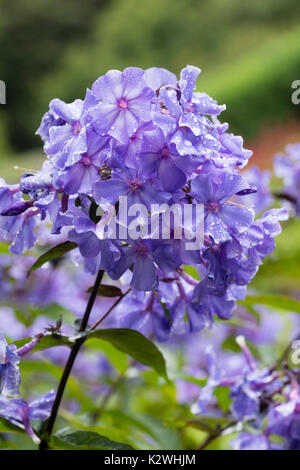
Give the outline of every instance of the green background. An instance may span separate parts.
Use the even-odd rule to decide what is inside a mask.
[[[106,0],[17,0],[1,0],[0,33],[1,66],[0,79],[5,81],[7,89],[7,105],[0,105],[0,169],[3,176],[12,181],[20,175],[12,168],[15,164],[31,168],[38,168],[42,158],[41,143],[35,132],[50,100],[56,96],[68,101],[84,97],[85,90],[99,76],[111,68],[164,66],[177,74],[187,63],[199,66],[203,70],[197,85],[199,90],[208,92],[221,103],[226,103],[227,109],[222,118],[230,123],[232,131],[244,136],[248,145],[258,151],[255,162],[267,167],[270,152],[290,141],[300,140],[299,106],[292,105],[291,98],[293,81],[300,78],[300,4],[298,0],[254,0],[243,2],[239,0]],[[276,146],[271,132],[277,136]]]

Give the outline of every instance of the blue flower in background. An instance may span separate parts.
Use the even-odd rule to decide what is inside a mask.
[[[0,330],[0,394],[10,397],[15,397],[19,395],[19,388],[21,380],[19,368],[20,357],[17,352],[17,347],[13,345],[8,345],[8,344],[2,332]]]

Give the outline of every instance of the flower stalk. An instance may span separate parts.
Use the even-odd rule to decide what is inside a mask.
[[[39,448],[41,450],[46,450],[48,447],[48,442],[51,436],[56,419],[63,396],[67,382],[72,370],[74,363],[79,352],[81,347],[85,341],[85,337],[77,339],[73,347],[72,348],[64,369],[57,391],[56,396],[54,401],[49,419],[47,422],[45,430]],[[81,332],[85,330],[88,324],[88,322],[99,288],[101,284],[104,273],[104,271],[100,270],[96,278],[85,312],[80,325],[79,330]]]

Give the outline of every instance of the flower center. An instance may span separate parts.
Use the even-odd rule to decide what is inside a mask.
[[[195,108],[192,102],[190,102],[186,105],[185,110],[188,112],[195,112]]]
[[[129,182],[129,189],[132,191],[138,191],[140,189],[141,183],[139,180],[135,179]]]
[[[78,135],[80,132],[82,127],[80,122],[78,121],[77,121],[73,124],[72,129],[74,135]]]
[[[212,201],[206,204],[207,209],[211,212],[215,212],[214,213],[218,212],[219,208],[219,203],[216,201]]]
[[[169,151],[167,147],[164,147],[161,151],[161,157],[164,158],[168,158],[169,156]]]
[[[90,157],[86,154],[84,154],[81,160],[81,163],[86,166],[90,166],[91,165],[91,161]]]
[[[124,110],[128,108],[128,102],[125,98],[121,97],[118,101],[118,107],[122,110]]]
[[[136,245],[135,250],[137,255],[141,256],[145,256],[148,252],[149,251],[147,246],[143,243],[140,243]]]

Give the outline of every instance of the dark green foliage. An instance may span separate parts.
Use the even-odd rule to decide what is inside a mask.
[[[299,23],[300,5],[297,0],[256,0],[242,3],[238,0],[208,0],[200,2],[195,0],[144,0],[115,0],[110,2],[90,0],[84,2],[69,0],[21,0],[14,2],[3,0],[0,20],[1,78],[7,82],[7,105],[0,108],[2,115],[1,126],[8,131],[10,141],[17,151],[41,145],[34,133],[50,99],[58,96],[67,101],[84,96],[85,90],[97,77],[111,68],[123,68],[129,65],[145,67],[163,66],[177,73],[188,63],[200,66],[204,72],[198,84],[201,89],[213,94],[222,102],[226,102],[229,111],[223,116],[230,121],[233,131],[237,131],[247,137],[255,134],[265,122],[276,122],[287,115],[299,115],[298,108],[290,103],[291,81],[299,78],[299,54],[294,51],[299,43],[300,31],[296,29]]]

